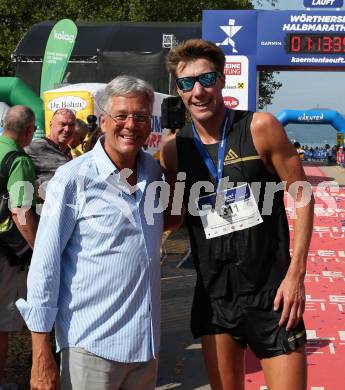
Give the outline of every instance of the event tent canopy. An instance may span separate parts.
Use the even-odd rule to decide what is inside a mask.
[[[157,92],[168,93],[170,84],[168,75],[164,66],[164,58],[170,47],[169,43],[163,44],[163,40],[165,40],[173,35],[176,41],[180,42],[187,39],[201,37],[201,24],[196,22],[191,23],[181,22],[172,23],[158,22],[104,22],[100,23],[78,22],[78,33],[75,45],[66,72],[65,82],[69,83],[92,82],[107,82],[119,74],[132,74],[150,81]],[[34,25],[22,38],[13,54],[13,63],[16,76],[22,79],[37,93],[39,92],[40,76],[45,47],[50,31],[56,22],[46,21]]]

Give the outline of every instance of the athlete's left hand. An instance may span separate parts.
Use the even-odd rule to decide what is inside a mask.
[[[279,322],[279,326],[286,324],[286,330],[293,329],[298,323],[302,317],[305,307],[305,296],[304,275],[302,275],[298,272],[294,272],[290,268],[285,277],[279,287],[276,294],[274,302],[274,310],[278,310],[283,302],[283,308],[281,317]]]

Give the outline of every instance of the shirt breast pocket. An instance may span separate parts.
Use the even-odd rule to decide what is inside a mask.
[[[128,202],[124,201],[114,202],[110,202],[106,199],[99,198],[92,200],[87,200],[80,216],[81,228],[91,229],[93,233],[112,234],[120,225],[124,223],[126,218],[129,219],[133,218],[132,208],[130,206]]]

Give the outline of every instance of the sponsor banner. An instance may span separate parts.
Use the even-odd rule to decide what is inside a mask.
[[[223,11],[204,11],[202,31],[203,38],[215,42],[227,55],[241,55],[254,56],[256,65],[269,66],[319,67],[345,67],[345,11],[318,11],[314,10],[310,11],[227,11]]]
[[[74,46],[77,34],[77,28],[73,21],[67,19],[63,19],[54,25],[48,39],[43,60],[41,78],[40,95],[43,100],[43,93],[56,87],[63,79],[66,68],[72,51]]]
[[[43,95],[44,104],[45,120],[46,136],[48,136],[50,132],[50,122],[52,118],[55,111],[63,108],[70,109],[75,112],[77,118],[87,122],[87,116],[95,113],[94,100],[94,95],[89,91],[85,90],[78,90],[78,89],[66,91],[61,91],[58,89],[50,91],[46,91]]]
[[[309,8],[338,8],[343,7],[343,0],[304,0],[304,7]]]
[[[248,97],[249,89],[248,91],[249,79],[249,62],[247,57],[239,55],[235,56],[226,56],[226,60],[224,69],[225,81],[225,86],[223,90],[223,95],[225,104],[228,108],[244,110],[248,110]]]
[[[50,130],[49,124],[54,113],[57,109],[64,108],[68,108],[76,112],[76,117],[87,122],[87,116],[91,114],[96,115],[98,118],[103,112],[99,104],[100,99],[106,86],[106,83],[80,83],[67,86],[44,92],[44,104],[46,131],[47,136]],[[164,98],[170,95],[155,92],[155,98],[153,108],[151,126],[152,130],[146,142],[147,150],[151,155],[158,156],[162,141],[168,133],[168,129],[162,129],[161,124],[161,104]]]
[[[277,114],[277,118],[282,124],[284,126],[289,123],[311,123],[328,124],[332,124],[334,128],[341,130],[345,128],[345,121],[344,117],[337,112],[333,110],[305,110],[307,111],[299,110],[284,110]]]
[[[257,52],[256,57],[257,65],[289,66],[298,67],[345,67],[345,12],[339,11],[311,11],[307,12],[299,11],[261,11],[258,16]]]
[[[163,99],[169,96],[165,94],[155,92],[155,98],[153,107],[153,111],[151,124],[152,130],[146,142],[147,151],[155,157],[159,157],[159,151],[163,140],[167,135],[170,131],[167,129],[163,129],[161,125],[161,106]]]
[[[240,90],[231,78],[239,77],[243,71],[242,66],[236,58],[225,69],[225,75],[228,80],[224,96],[229,98],[227,104],[232,107],[246,107],[251,110],[256,110],[257,83],[256,79],[257,67],[285,67],[310,69],[311,68],[345,68],[345,12],[337,11],[260,11],[212,10],[214,11],[203,11],[202,37],[215,43],[228,56],[245,56],[249,59],[248,70],[248,80],[243,89],[248,88],[249,93],[247,106],[241,102],[242,97],[236,96]]]

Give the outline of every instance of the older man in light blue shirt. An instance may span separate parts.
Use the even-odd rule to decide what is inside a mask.
[[[59,168],[49,184],[38,231],[28,279],[28,301],[20,300],[17,305],[29,328],[32,332],[33,344],[33,363],[31,385],[33,389],[60,389],[59,375],[49,345],[49,335],[54,323],[58,350],[62,350],[61,385],[63,389],[155,389],[160,332],[160,244],[163,227],[163,218],[159,206],[158,190],[160,186],[161,170],[157,162],[149,155],[141,150],[151,130],[151,116],[154,96],[152,88],[145,81],[129,76],[119,76],[108,84],[101,102],[104,113],[101,118],[101,127],[105,135],[98,142],[92,151]]]

